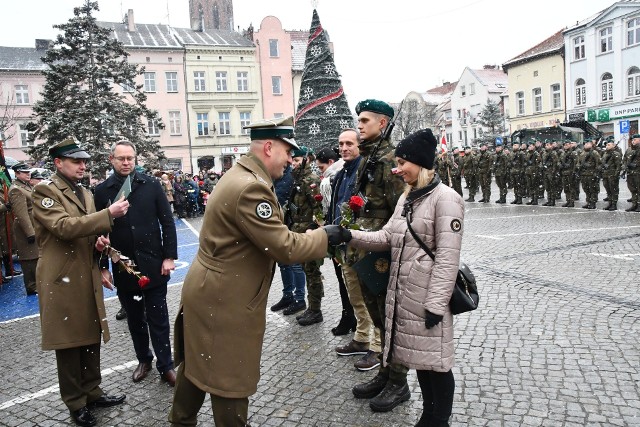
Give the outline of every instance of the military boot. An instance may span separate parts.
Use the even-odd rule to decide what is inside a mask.
[[[550,199],[545,205],[545,206],[554,207],[555,207],[555,201],[554,199]]]
[[[522,198],[520,197],[519,197],[515,200],[514,204],[520,205],[523,204]]]
[[[382,392],[388,382],[388,378],[380,373],[378,373],[373,379],[365,383],[357,385],[353,387],[352,392],[355,398],[364,399],[368,399],[373,398]]]
[[[319,310],[313,310],[309,309],[304,312],[304,314],[297,320],[299,325],[304,326],[312,325],[313,324],[322,322],[323,320],[322,312]]]
[[[609,202],[606,207],[603,208],[603,210],[610,210],[608,209],[612,206],[612,202],[609,201]]]
[[[294,302],[294,299],[292,295],[284,295],[279,302],[270,307],[270,310],[276,312],[282,310],[286,308]]]
[[[637,210],[638,208],[638,204],[633,204],[633,205],[624,211],[629,212],[633,212]]]
[[[617,202],[611,202],[609,206],[606,209],[610,211],[616,211],[617,209]]]
[[[465,199],[466,202],[475,202],[475,200],[474,196],[469,196],[468,199]]]
[[[411,395],[407,382],[400,383],[396,383],[392,381],[388,381],[382,391],[370,401],[369,406],[375,412],[388,412],[402,403],[409,400]]]
[[[563,207],[574,207],[574,202],[572,201],[567,201],[566,203],[561,206]]]

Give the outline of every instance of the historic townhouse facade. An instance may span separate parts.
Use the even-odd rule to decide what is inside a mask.
[[[568,29],[563,32],[566,49],[565,61],[567,93],[567,116],[569,120],[585,119],[596,127],[605,136],[613,135],[623,150],[627,149],[630,134],[638,133],[638,123],[640,119],[640,1],[619,1],[606,9]]]

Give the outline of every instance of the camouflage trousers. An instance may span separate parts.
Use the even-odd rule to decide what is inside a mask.
[[[544,188],[547,193],[547,200],[555,200],[559,198],[558,191],[557,187],[558,181],[555,175],[549,174],[544,174]]]
[[[618,203],[619,191],[619,177],[616,173],[614,176],[604,176],[602,180],[607,196],[609,202],[613,204]]]
[[[586,176],[581,176],[582,189],[585,193],[587,203],[595,204],[597,201],[600,188],[599,177],[591,175]]]
[[[469,195],[470,197],[474,197],[478,190],[478,182],[477,175],[473,174],[474,175],[469,174],[471,175],[466,175],[465,178],[466,183],[469,188]]]
[[[451,180],[452,182],[452,188],[461,196],[463,196],[462,185],[462,179],[460,175],[456,175],[458,176],[452,176]]]
[[[516,199],[521,199],[524,195],[525,180],[523,172],[512,172],[510,176],[510,181],[513,187],[514,191],[514,195]]]
[[[526,188],[526,192],[532,200],[537,201],[539,196],[538,191],[539,183],[539,179],[537,175],[532,173],[525,173]]]
[[[627,186],[631,193],[632,204],[637,204],[640,200],[639,196],[640,188],[640,173],[635,173],[633,174],[628,174],[626,180],[627,178]]]
[[[307,262],[303,264],[303,268],[306,278],[309,307],[309,309],[319,311],[321,310],[321,301],[324,296],[324,290],[320,268],[324,260],[321,259]]]
[[[567,175],[562,175],[562,184],[565,195],[566,202],[570,203],[575,201],[575,187],[574,178],[572,174]]]
[[[506,199],[506,197],[508,190],[507,176],[505,175],[496,175],[495,177],[496,183],[499,189],[500,196],[500,200],[502,200]]]
[[[479,183],[482,191],[482,195],[484,200],[489,200],[491,195],[491,171],[481,171],[478,176]]]

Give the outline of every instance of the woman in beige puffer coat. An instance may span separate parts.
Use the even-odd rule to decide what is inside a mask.
[[[455,382],[451,370],[454,360],[453,319],[449,304],[459,265],[463,229],[464,207],[463,199],[452,189],[442,184],[433,167],[437,142],[429,128],[412,134],[400,142],[397,147],[398,174],[407,184],[407,190],[398,203],[392,217],[382,230],[376,232],[352,231],[350,245],[372,251],[392,250],[392,259],[386,301],[386,323],[388,332],[385,337],[384,363],[395,362],[416,370],[424,401],[424,411],[416,427],[429,426],[447,426],[452,409]],[[421,248],[408,230],[407,217],[411,219],[411,226],[419,237],[435,255],[435,261]]]

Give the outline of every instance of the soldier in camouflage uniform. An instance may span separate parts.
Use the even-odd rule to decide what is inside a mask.
[[[628,189],[631,191],[631,200],[632,206],[625,210],[628,212],[640,212],[639,196],[640,190],[640,134],[632,135],[629,149],[625,152],[622,167],[623,165],[623,176],[626,176]]]
[[[438,156],[437,154],[436,159],[434,167],[444,185],[451,186],[450,179],[450,175],[449,171],[451,162],[447,152],[442,151]]]
[[[534,144],[530,144],[529,143],[525,160],[525,168],[526,190],[531,199],[530,201],[525,204],[529,205],[538,205],[538,195],[539,179],[538,175],[541,168],[542,159]]]
[[[464,157],[460,154],[460,150],[457,146],[453,151],[453,157],[451,161],[450,170],[452,184],[452,188],[460,195],[463,196],[462,185],[462,177],[463,161]]]
[[[573,179],[574,189],[574,200],[579,202],[580,196],[580,180],[579,171],[577,165],[577,161],[582,153],[582,149],[578,145],[577,141],[571,141],[571,147],[575,155],[576,162],[575,167]]]
[[[535,149],[538,153],[540,158],[540,163],[539,163],[536,175],[536,187],[538,190],[537,194],[538,198],[544,198],[544,176],[543,163],[546,152],[542,142],[539,140],[535,140]]]
[[[510,161],[508,155],[504,153],[502,144],[496,144],[493,167],[493,171],[500,194],[500,198],[494,202],[502,204],[506,203],[506,197],[508,189],[507,179],[508,175],[508,170]]]
[[[483,198],[478,202],[490,203],[492,168],[494,161],[491,151],[489,151],[486,143],[482,143],[478,160],[478,179],[482,192]]]
[[[608,140],[606,144],[606,148],[601,160],[601,165],[603,184],[607,194],[607,197],[603,200],[608,202],[608,205],[603,209],[612,211],[617,210],[617,205],[619,193],[619,183],[622,160],[622,156],[619,152],[615,150],[616,146],[614,140]]]
[[[543,204],[543,206],[555,206],[555,199],[557,196],[557,190],[559,171],[559,158],[557,152],[556,152],[552,142],[546,142],[546,154],[543,161],[544,181],[544,187],[547,193],[547,203]]]
[[[462,173],[464,177],[469,190],[469,197],[464,201],[470,202],[474,202],[476,193],[478,188],[478,157],[472,151],[470,147],[465,147],[465,153]]]
[[[396,167],[394,147],[389,140],[381,140],[384,131],[394,114],[393,110],[387,103],[376,100],[365,100],[357,104],[356,109],[358,116],[358,129],[363,140],[359,147],[362,159],[358,166],[358,175],[355,188],[357,193],[361,194],[367,202],[355,221],[361,228],[371,231],[380,230],[391,217],[395,209],[397,202],[404,190],[404,182],[391,171]],[[407,367],[392,362],[385,366],[381,364],[377,375],[370,381],[353,387],[352,392],[356,398],[371,398],[370,405],[372,410],[382,412],[389,411],[411,397],[407,381]],[[376,296],[360,278],[361,289],[367,308],[375,326],[379,328],[383,347],[385,342],[385,316],[386,288]],[[367,252],[349,246],[347,250],[347,263],[351,266],[366,256]],[[368,165],[375,165],[374,169],[367,172]],[[374,155],[375,162],[369,162]],[[373,152],[377,146],[377,152]]]
[[[313,153],[311,149],[302,146],[293,152],[293,174],[294,180],[292,192],[287,203],[287,214],[290,218],[291,225],[290,229],[295,232],[302,233],[309,229],[318,228],[313,219],[313,214],[322,211],[321,201],[315,198],[319,193],[320,178],[312,171]],[[324,290],[320,268],[324,259],[320,259],[303,263],[303,268],[306,278],[309,307],[301,314],[296,317],[297,322],[303,327],[323,321],[321,306],[321,301],[324,294]]]
[[[526,156],[524,150],[521,150],[519,144],[515,143],[512,147],[513,152],[510,157],[511,162],[510,169],[510,180],[513,186],[515,199],[510,203],[515,204],[522,204],[522,199],[524,195],[525,183],[525,176],[524,176]],[[525,147],[524,142],[521,147]]]
[[[586,204],[581,207],[586,209],[595,209],[598,198],[599,189],[600,156],[592,147],[592,141],[587,141],[584,146],[584,150],[578,159],[578,168],[583,190],[586,195]]]
[[[565,195],[566,202],[561,207],[574,207],[575,195],[575,187],[574,183],[575,179],[575,173],[577,161],[577,153],[573,150],[571,141],[566,141],[564,144],[564,149],[560,156],[560,160],[559,164],[562,181],[562,185]]]

